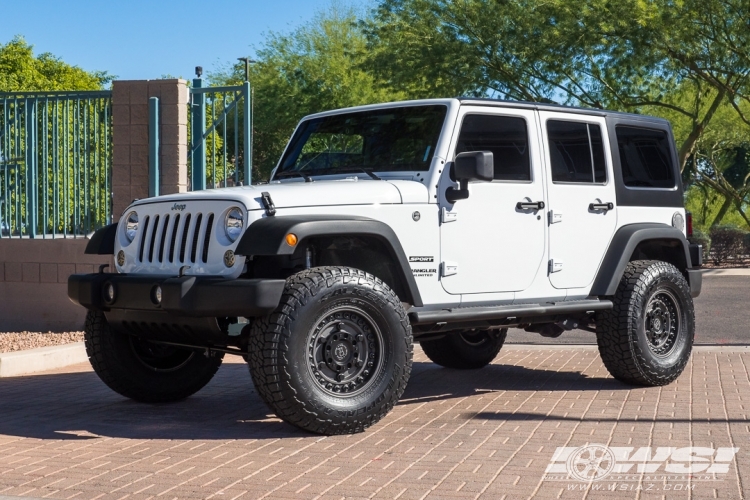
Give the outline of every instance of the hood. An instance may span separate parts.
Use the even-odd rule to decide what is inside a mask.
[[[235,200],[242,203],[250,210],[262,209],[261,193],[265,192],[269,193],[277,209],[310,206],[326,206],[415,203],[426,203],[428,199],[427,187],[420,182],[403,180],[385,181],[387,180],[353,179],[327,180],[317,180],[313,182],[296,181],[206,190],[175,194],[140,200],[132,205],[157,202],[186,201],[202,199],[217,200]]]

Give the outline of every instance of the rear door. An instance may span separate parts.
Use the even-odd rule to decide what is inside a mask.
[[[548,272],[551,284],[558,289],[584,288],[591,285],[617,225],[617,213],[615,187],[605,118],[601,117],[540,111],[540,119],[545,151],[548,202],[549,252]]]

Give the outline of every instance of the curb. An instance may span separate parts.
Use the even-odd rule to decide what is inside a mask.
[[[703,269],[702,272],[703,276],[750,276],[750,268],[729,268],[725,269]]]
[[[75,343],[6,353],[0,353],[0,378],[26,375],[60,368],[89,361],[85,349],[84,342]]]

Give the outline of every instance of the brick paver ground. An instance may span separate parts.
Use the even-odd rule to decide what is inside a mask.
[[[230,358],[206,389],[184,402],[168,405],[140,405],[111,393],[85,365],[45,374],[0,380],[0,496],[70,499],[138,499],[375,498],[400,499],[445,498],[742,498],[750,495],[750,349],[699,349],[684,373],[674,384],[660,388],[632,388],[611,379],[592,346],[555,347],[506,346],[494,364],[479,371],[453,371],[429,363],[418,348],[410,385],[400,403],[384,420],[363,434],[334,437],[311,436],[281,422],[268,411],[254,391],[245,365]],[[586,483],[542,480],[556,447],[578,447],[589,443],[635,447],[740,447],[726,474],[711,480],[642,480],[616,483],[625,491],[605,492],[588,489]]]

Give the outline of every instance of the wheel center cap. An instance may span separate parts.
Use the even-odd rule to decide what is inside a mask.
[[[333,355],[336,360],[340,362],[344,360],[347,356],[349,352],[348,347],[343,343],[338,343],[333,350]]]
[[[660,318],[655,318],[653,321],[653,328],[658,332],[660,331],[662,326],[662,322]]]

